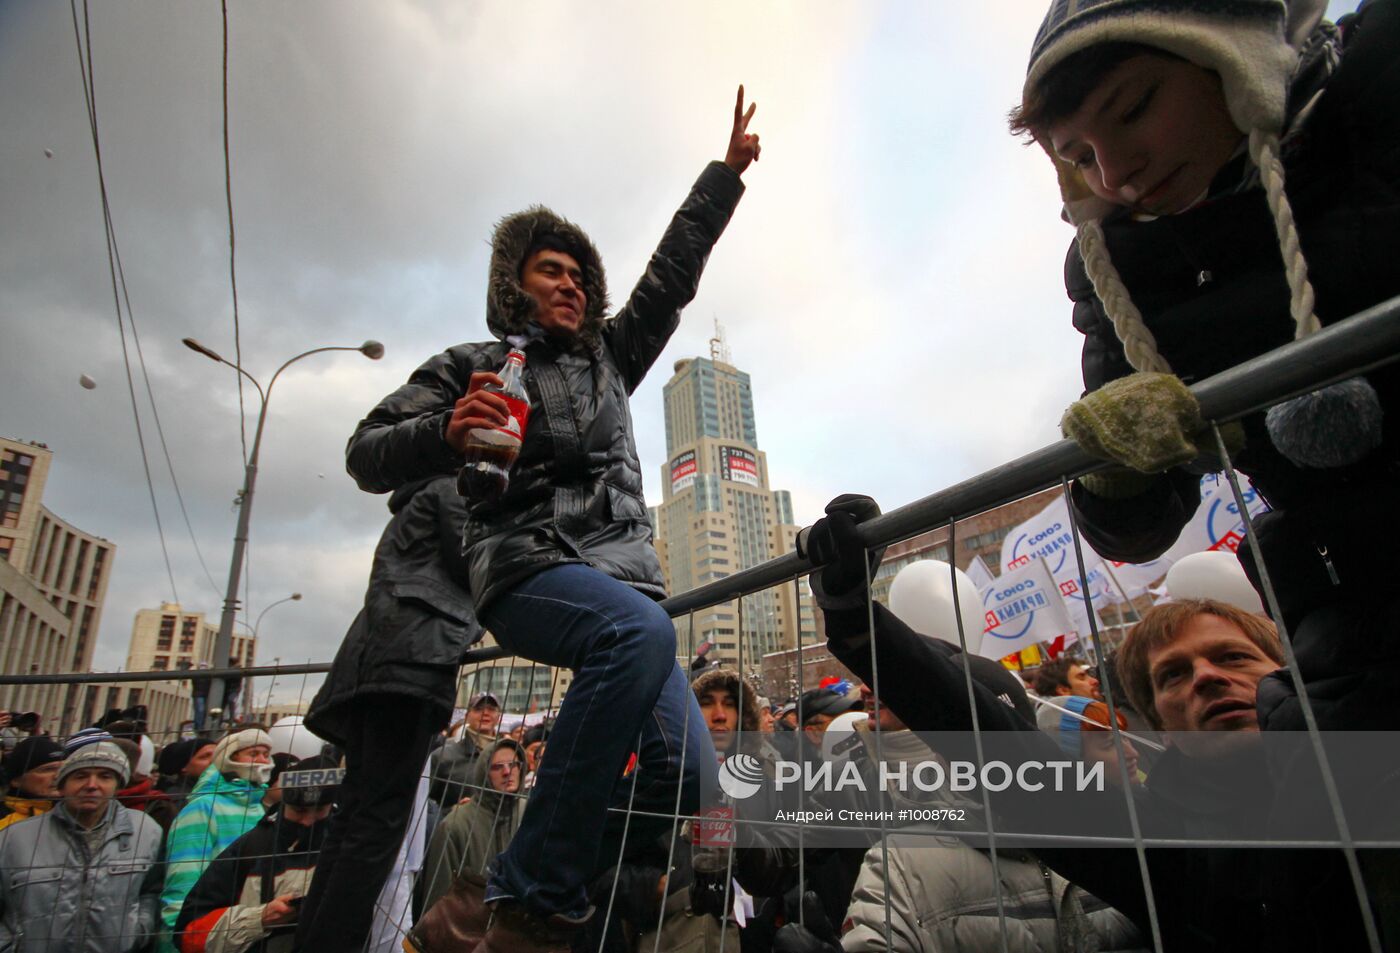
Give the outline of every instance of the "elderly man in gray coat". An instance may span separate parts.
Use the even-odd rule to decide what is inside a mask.
[[[0,953],[129,953],[147,948],[157,931],[162,871],[161,859],[162,831],[154,820],[117,803],[114,793],[128,781],[130,767],[127,757],[106,732],[82,732],[72,738],[56,782],[62,799],[53,811],[0,830]]]

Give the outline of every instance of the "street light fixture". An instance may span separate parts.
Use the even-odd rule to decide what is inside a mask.
[[[271,392],[280,374],[293,363],[314,354],[335,351],[356,351],[373,360],[383,358],[384,346],[379,341],[368,340],[357,346],[330,346],[315,348],[296,355],[284,362],[273,374],[266,389],[249,373],[191,337],[182,338],[186,347],[234,370],[251,382],[260,395],[261,404],[252,447],[245,466],[245,481],[237,501],[239,513],[227,589],[214,651],[217,666],[224,666],[230,655],[233,628],[238,604],[237,598],[243,560],[249,533],[250,518],[260,449]],[[211,680],[208,711],[222,710],[226,687],[225,678]]]
[[[269,604],[259,613],[251,630],[252,639],[256,644],[262,619],[272,608],[290,601],[300,601],[304,596],[299,592],[293,592],[288,596]],[[271,676],[267,692],[267,698],[264,709],[270,706],[272,692],[276,682],[277,675],[275,671]],[[250,687],[250,699],[255,705],[256,697]],[[274,657],[274,666],[280,665],[281,657]]]
[[[290,601],[299,601],[303,599],[303,594],[299,592],[293,592],[288,596],[271,603],[262,610],[257,617],[251,631],[254,642],[256,641],[261,622],[264,616],[273,608]]]

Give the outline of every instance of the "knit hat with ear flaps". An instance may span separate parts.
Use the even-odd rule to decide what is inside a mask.
[[[1248,141],[1248,153],[1258,170],[1280,245],[1297,340],[1319,331],[1313,292],[1284,185],[1284,169],[1279,156],[1279,137],[1285,125],[1288,85],[1298,62],[1297,48],[1319,22],[1326,7],[1321,0],[1054,0],[1033,44],[1024,93],[1032,91],[1055,66],[1076,52],[1108,42],[1136,43],[1163,50],[1220,75],[1227,110]],[[1373,389],[1362,378],[1296,398],[1273,409],[1267,418],[1270,437],[1278,450],[1299,466],[1334,467],[1358,461],[1380,443],[1380,405]],[[1111,261],[1100,222],[1113,206],[1091,194],[1076,168],[1057,158],[1048,143],[1040,141],[1056,166],[1067,218],[1077,227],[1077,240],[1087,273],[1134,370],[1171,373],[1171,369]]]
[[[489,329],[498,337],[525,333],[536,312],[535,300],[522,288],[519,271],[532,249],[553,244],[561,245],[579,264],[583,272],[583,289],[586,296],[585,313],[577,336],[590,348],[597,345],[609,305],[605,274],[599,253],[584,231],[546,207],[536,205],[498,221],[493,234],[488,283],[487,320]]]
[[[1297,63],[1297,53],[1289,41],[1302,41],[1319,21],[1326,5],[1320,0],[1096,0],[1055,0],[1034,40],[1022,100],[1028,101],[1031,93],[1060,62],[1090,47],[1110,43],[1133,43],[1160,49],[1220,75],[1227,109],[1241,132],[1279,135],[1283,131],[1288,84]],[[1056,165],[1068,218],[1075,224],[1102,217],[1115,206],[1091,195],[1075,167],[1056,158],[1048,143],[1041,142]]]

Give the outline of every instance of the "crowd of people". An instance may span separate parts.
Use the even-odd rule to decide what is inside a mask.
[[[277,901],[285,906],[294,894],[263,897],[234,874],[237,860],[277,855],[277,867],[299,860],[314,864],[315,846],[334,797],[335,784],[291,788],[284,800],[280,774],[289,769],[334,768],[335,760],[299,759],[286,752],[274,752],[272,738],[260,727],[235,728],[219,738],[204,736],[173,740],[158,749],[140,720],[115,720],[76,732],[61,744],[43,733],[18,739],[0,764],[7,790],[0,826],[0,950],[37,951],[225,950],[276,949]],[[264,850],[267,835],[275,837],[276,849]],[[320,807],[306,811],[308,795]]]
[[[2,760],[8,795],[0,822],[0,931],[12,950],[157,950],[184,953],[279,953],[296,949],[297,923],[340,799],[342,752],[316,739],[322,753],[299,759],[260,725],[237,726],[222,736],[178,739],[157,749],[138,722],[116,720],[59,742],[39,734],[17,742]],[[966,825],[904,822],[862,844],[802,844],[795,827],[743,825],[716,852],[696,833],[703,821],[672,818],[654,835],[628,839],[585,887],[591,905],[609,912],[581,923],[568,947],[608,951],[713,949],[724,938],[740,951],[1000,950],[1004,931],[1009,950],[1138,950],[1151,946],[1130,904],[1114,908],[1124,888],[1100,875],[1074,878],[1056,853],[1004,847],[995,853],[965,837]],[[391,950],[406,933],[413,949],[458,950],[481,939],[462,935],[461,925],[479,914],[490,864],[516,837],[554,728],[551,717],[527,726],[519,715],[506,730],[500,698],[484,691],[471,697],[461,720],[433,737],[405,838],[421,844],[409,905],[394,912],[380,895],[369,948]],[[942,757],[899,713],[927,714],[906,704],[904,682],[883,674],[886,703],[864,682],[833,678],[793,699],[774,704],[736,671],[698,656],[688,672],[689,692],[718,764],[740,750],[757,751],[770,782],[780,761],[855,763],[867,778],[887,764]],[[1110,784],[1144,785],[1130,735],[1120,738],[1128,772],[1122,775],[1096,670],[1080,656],[1045,663],[1025,684],[994,660],[970,658],[972,681],[990,700],[987,731],[1025,730],[1077,761],[1105,764]],[[1246,690],[1278,663],[1277,637],[1268,621],[1217,603],[1177,603],[1155,609],[1131,632],[1119,656],[1118,679],[1133,684],[1132,662],[1177,641],[1194,646],[1198,628],[1231,628],[1226,648],[1212,647],[1197,679],[1219,684],[1209,698]],[[1141,709],[1145,744],[1176,728],[1156,688],[1144,699],[1131,687],[1115,708],[1122,732]],[[894,807],[953,807],[981,816],[983,804],[968,795],[892,791]],[[883,805],[873,783],[864,793],[815,792],[806,807],[875,810]],[[870,668],[868,650],[838,639],[832,649],[858,673]],[[900,629],[897,618],[876,616],[897,651],[902,637],[933,648],[935,641]],[[754,803],[762,816],[796,804],[768,787]],[[840,561],[814,587],[825,599],[839,582]],[[960,686],[963,657],[935,651]],[[1245,671],[1228,658],[1244,646],[1253,654]],[[1248,719],[1225,720],[1220,729],[1249,730]]]
[[[744,192],[743,174],[761,153],[740,86],[723,161],[709,162],[680,206],[627,301],[611,316],[603,260],[584,230],[540,205],[501,219],[492,238],[486,313],[494,341],[458,345],[427,361],[359,423],[347,447],[347,468],[364,491],[389,494],[390,520],[374,556],[366,598],[305,721],[330,746],[325,759],[292,764],[258,725],[156,747],[110,724],[62,740],[30,736],[6,754],[7,815],[0,819],[0,950],[349,951],[400,941],[409,953],[599,950],[1054,950],[1287,951],[1400,949],[1400,871],[1393,848],[1288,847],[1298,814],[1329,815],[1331,803],[1309,800],[1316,760],[1271,757],[1265,739],[1301,728],[1391,730],[1396,608],[1375,542],[1400,531],[1395,365],[1379,367],[1216,430],[1186,386],[1400,294],[1399,0],[1371,0],[1334,25],[1319,0],[1056,2],[1038,32],[1011,129],[1048,153],[1074,235],[1065,270],[1087,391],[1062,417],[1063,432],[1106,465],[1072,483],[1074,520],[1101,556],[1138,563],[1162,555],[1199,506],[1199,474],[1236,465],[1269,503],[1240,552],[1246,573],[1270,598],[1272,620],[1214,601],[1179,601],[1146,611],[1109,665],[1067,658],[1042,667],[1029,688],[998,664],[912,630],[868,592],[881,554],[862,543],[860,525],[880,512],[870,497],[839,496],[801,541],[830,651],[853,676],[772,705],[736,672],[705,661],[682,670],[647,512],[628,401],[668,342]],[[1107,788],[1064,795],[1007,790],[894,792],[917,819],[838,846],[809,843],[794,824],[751,824],[706,789],[741,754],[766,783],[786,760],[862,775],[896,764],[998,760],[1014,767],[1067,760],[1102,772]],[[511,656],[572,670],[573,682],[549,724],[500,733],[501,700],[486,692],[470,699],[464,723],[451,726],[462,654],[488,630]],[[1395,759],[1387,753],[1340,766],[1336,780],[1365,844],[1394,843],[1397,825],[1375,810],[1400,792]],[[457,480],[472,433],[511,433],[520,446],[503,490],[474,491]],[[997,846],[927,817],[931,807],[988,828],[1033,829],[1049,820],[1060,838]],[[509,354],[529,396],[528,413],[496,391]],[[777,784],[760,783],[744,803],[778,815],[789,806]],[[811,794],[818,802],[866,813],[878,806],[849,789]]]

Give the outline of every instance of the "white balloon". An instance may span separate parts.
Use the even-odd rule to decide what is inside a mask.
[[[317,756],[321,753],[324,741],[303,725],[303,718],[300,714],[282,717],[267,730],[272,740],[272,753],[289,753],[300,759]]]
[[[890,609],[915,631],[960,646],[957,617],[954,610],[949,564],[939,560],[920,560],[905,566],[896,576],[890,588],[889,603]],[[968,654],[978,655],[983,635],[983,620],[980,595],[976,586],[966,574],[956,570],[959,605]]]
[[[822,738],[822,756],[825,761],[840,761],[849,760],[852,743],[858,748],[863,745],[856,737],[856,728],[868,719],[868,715],[862,710],[840,714],[828,724]]]
[[[1243,568],[1234,554],[1218,551],[1192,553],[1177,561],[1168,571],[1164,585],[1172,600],[1210,599],[1228,604],[1252,613],[1264,612],[1263,601],[1248,580]]]

